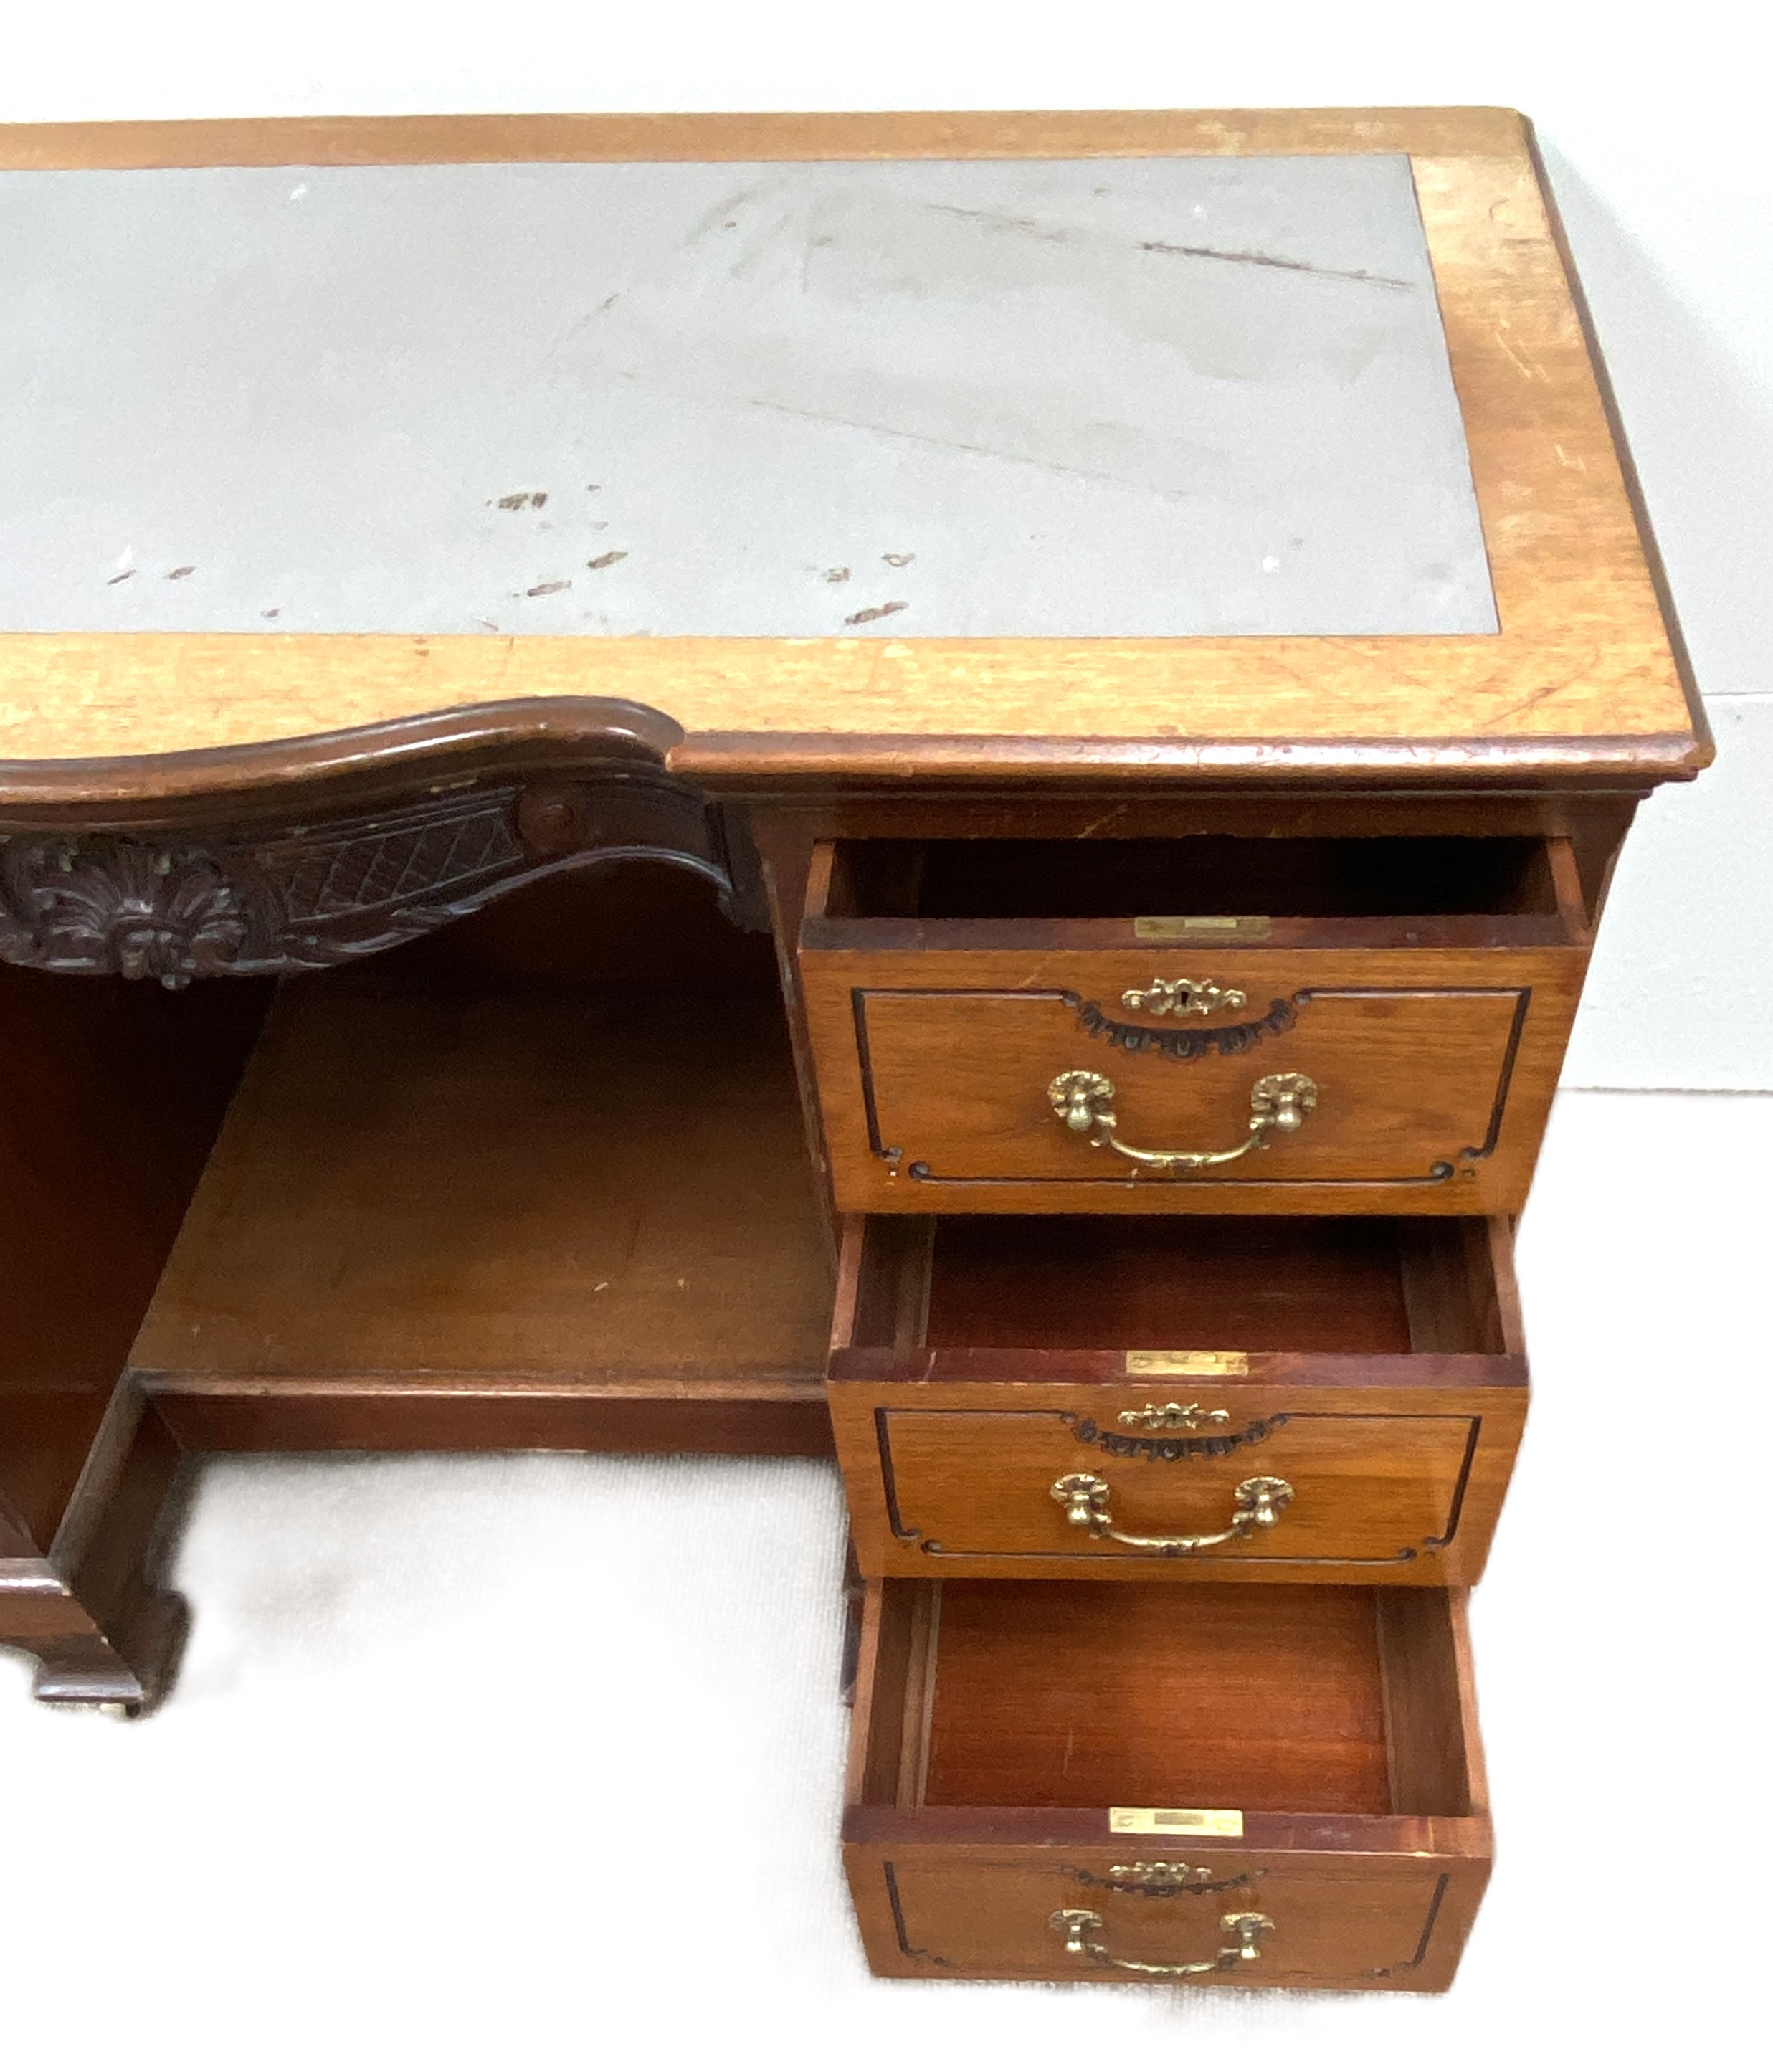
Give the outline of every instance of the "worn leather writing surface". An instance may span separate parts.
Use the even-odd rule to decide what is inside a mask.
[[[1408,157],[1379,155],[792,163],[479,164],[0,172],[0,631],[974,636],[1490,633],[1496,623],[1477,507]]]

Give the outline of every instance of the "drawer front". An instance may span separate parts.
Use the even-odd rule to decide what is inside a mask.
[[[1487,1866],[1467,1859],[1429,1857],[1405,1863],[1191,1852],[1186,1861],[1158,1841],[1140,1852],[938,1850],[849,1846],[845,1863],[872,1968],[887,1976],[1441,1990],[1450,1982],[1487,1876]],[[1256,1955],[1221,1956],[1249,1945]]]
[[[1515,1209],[1524,1198],[1582,980],[1582,951],[1544,947],[1397,952],[1245,952],[1174,964],[1144,955],[1075,952],[802,952],[802,979],[837,1198],[841,1208],[911,1211],[1183,1210],[1467,1214]],[[1170,1020],[1123,1001],[1183,976],[1245,996],[1243,1008]],[[1155,1165],[1151,1155],[1211,1161]]]
[[[1197,1404],[1107,1389],[1004,1382],[950,1384],[833,1382],[830,1394],[858,1556],[866,1572],[884,1575],[1240,1577],[1248,1580],[1469,1583],[1481,1572],[1518,1445],[1528,1396],[1519,1363],[1498,1357],[1421,1356],[1286,1363],[1323,1373],[1417,1373],[1423,1384],[1219,1388]],[[1152,1429],[1165,1412],[1187,1423]]]

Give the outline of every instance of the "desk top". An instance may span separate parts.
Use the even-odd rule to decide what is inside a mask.
[[[151,791],[157,775],[117,760],[224,751],[509,701],[614,697],[652,709],[683,731],[674,763],[729,781],[1065,771],[1634,783],[1689,772],[1704,759],[1522,121],[1487,110],[1249,116],[481,117],[0,129],[0,789],[73,796],[97,781]]]

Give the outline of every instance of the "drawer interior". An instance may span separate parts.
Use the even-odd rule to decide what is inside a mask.
[[[824,911],[827,918],[928,919],[1088,919],[1159,915],[1255,915],[1310,917],[1556,915],[1561,911],[1555,841],[1536,837],[1286,837],[1214,834],[1164,839],[841,841],[834,843]],[[1579,899],[1572,866],[1569,890]]]
[[[1520,1349],[1512,1296],[1498,1276],[1493,1227],[1484,1219],[1212,1216],[968,1216],[935,1219],[875,1217],[866,1221],[848,1324],[847,1343],[896,1347],[1184,1348],[1328,1354],[1517,1353]]]
[[[1356,1587],[1131,1583],[1107,1593],[1065,1584],[952,1581],[882,1584],[862,1802],[913,1808],[944,1807],[1220,1808],[1293,1814],[1467,1815],[1474,1811],[1452,1604],[1445,1592]]]

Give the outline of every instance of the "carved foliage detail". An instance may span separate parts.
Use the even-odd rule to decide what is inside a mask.
[[[10,843],[0,872],[0,953],[10,960],[62,971],[116,972],[129,978],[154,977],[171,988],[234,968],[254,941],[269,935],[263,890],[233,881],[219,862],[194,849],[104,838]]]
[[[755,925],[755,902],[734,879],[726,823],[702,798],[660,775],[616,773],[585,781],[477,786],[306,827],[190,842],[105,833],[16,837],[0,845],[0,960],[56,972],[153,978],[173,989],[216,974],[277,975],[324,968],[409,941],[474,911],[505,891],[558,870],[623,857],[656,857],[707,877],[742,925]]]

